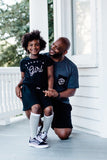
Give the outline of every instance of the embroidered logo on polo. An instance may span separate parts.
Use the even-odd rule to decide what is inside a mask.
[[[61,86],[65,85],[65,84],[67,77],[60,75],[58,77],[58,81],[57,82],[59,86]]]

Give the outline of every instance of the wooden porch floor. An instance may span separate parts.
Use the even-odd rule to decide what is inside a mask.
[[[19,122],[10,124],[6,126],[0,126],[0,159],[3,160],[107,160],[107,139],[102,138],[88,134],[74,130],[71,136],[68,140],[61,141],[54,133],[52,129],[50,129],[48,137],[48,140],[50,147],[45,149],[40,149],[32,148],[28,146],[29,134],[29,121],[25,119]]]

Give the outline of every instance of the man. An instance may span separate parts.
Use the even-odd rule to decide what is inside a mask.
[[[70,43],[68,39],[64,37],[60,37],[59,39],[55,41],[52,45],[49,53],[48,56],[50,56],[54,62],[54,89],[52,89],[48,91],[44,91],[46,97],[47,96],[52,97],[52,103],[54,112],[54,116],[52,124],[52,128],[53,128],[56,134],[60,139],[65,140],[63,139],[68,139],[72,131],[71,111],[72,109],[72,108],[69,102],[69,98],[67,97],[70,97],[74,95],[76,90],[79,86],[78,81],[78,71],[76,65],[65,56],[67,53],[70,46]],[[16,87],[16,94],[20,99],[21,95],[21,89],[18,87]],[[26,116],[30,117],[30,112],[29,115]]]
[[[72,131],[71,111],[72,108],[69,102],[69,101],[68,97],[72,96],[75,94],[76,88],[80,87],[79,86],[78,81],[78,71],[76,65],[65,56],[70,46],[70,43],[68,39],[64,37],[61,37],[53,43],[50,50],[49,55],[51,57],[54,62],[54,89],[50,91],[44,91],[46,96],[52,97],[52,103],[54,111],[54,117],[52,125],[52,127],[60,139],[67,139],[70,135]]]

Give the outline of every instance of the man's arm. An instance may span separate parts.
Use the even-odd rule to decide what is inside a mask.
[[[47,68],[48,80],[48,90],[53,89],[54,78],[53,75],[53,65],[52,65]],[[44,81],[44,83],[45,83],[45,82]]]
[[[16,96],[21,99],[22,95],[21,89],[22,87],[24,77],[25,73],[23,72],[21,72],[21,79],[17,86],[15,88]]]
[[[58,92],[54,89],[52,89],[48,91],[44,91],[46,97],[47,96],[55,98],[57,97],[60,98],[67,98],[73,96],[74,96],[74,95],[76,91],[76,89],[65,89],[67,90],[60,92]]]
[[[74,95],[76,91],[76,89],[67,89],[64,91],[59,93],[59,98],[67,98],[73,96],[74,96]],[[57,91],[57,93],[58,93],[58,92]]]

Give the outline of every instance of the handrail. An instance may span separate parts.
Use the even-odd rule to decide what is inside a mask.
[[[4,123],[9,123],[10,119],[15,116],[23,113],[22,108],[22,104],[20,100],[16,97],[15,92],[15,87],[19,81],[20,79],[20,71],[19,67],[0,67],[0,120],[4,120],[6,122]]]

